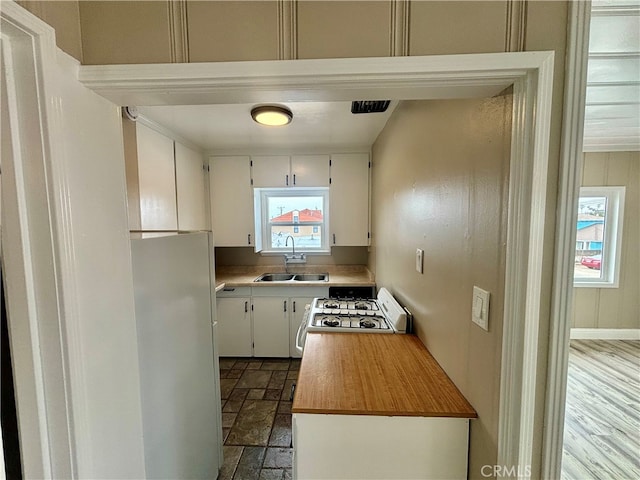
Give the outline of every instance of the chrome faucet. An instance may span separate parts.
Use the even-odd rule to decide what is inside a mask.
[[[295,242],[294,238],[290,235],[286,237],[285,243],[285,247],[288,246],[288,241],[290,237],[292,241],[292,254],[295,259]]]
[[[292,263],[300,264],[301,263],[306,263],[306,257],[304,253],[296,255],[295,250],[295,240],[293,236],[290,235],[286,237],[285,243],[285,247],[287,247],[289,238],[292,240],[292,255],[284,254],[285,262],[285,270],[287,264]]]

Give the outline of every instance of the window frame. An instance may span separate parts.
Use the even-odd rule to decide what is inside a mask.
[[[270,227],[268,207],[268,199],[275,197],[323,197],[323,221],[316,223],[301,223],[281,224],[285,226],[320,226],[321,245],[317,248],[312,248],[296,245],[296,253],[304,253],[308,255],[326,255],[331,253],[329,230],[329,187],[285,187],[281,188],[254,188],[255,252],[265,255],[282,255],[292,252],[292,246],[275,249],[271,246],[270,235]]]
[[[583,288],[618,288],[620,275],[625,195],[626,190],[625,186],[589,186],[580,188],[579,199],[586,197],[606,197],[605,219],[601,258],[601,274],[599,278],[575,277],[574,271],[574,287]]]

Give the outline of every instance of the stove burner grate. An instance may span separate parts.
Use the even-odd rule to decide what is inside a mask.
[[[329,309],[339,309],[339,305],[335,303],[324,303],[323,306],[324,308]]]
[[[355,309],[360,310],[369,310],[370,308],[369,304],[362,302],[357,302],[355,305]]]
[[[365,328],[375,328],[376,326],[376,322],[372,321],[373,320],[365,319],[364,318],[360,320],[360,327]]]
[[[331,327],[336,327],[340,325],[340,321],[336,319],[326,318],[321,322],[325,325]]]

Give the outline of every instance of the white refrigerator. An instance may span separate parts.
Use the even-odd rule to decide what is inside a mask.
[[[131,239],[138,343],[145,459],[147,478],[216,479],[222,462],[221,409],[215,316],[214,265],[211,233],[204,232]]]

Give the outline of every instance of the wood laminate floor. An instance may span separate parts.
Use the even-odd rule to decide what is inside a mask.
[[[630,480],[640,479],[640,341],[572,340],[570,347],[562,470],[562,480]]]

